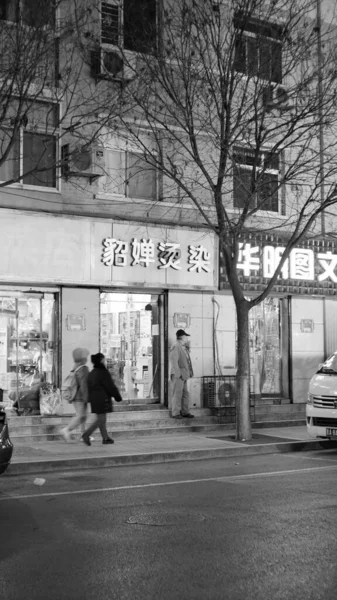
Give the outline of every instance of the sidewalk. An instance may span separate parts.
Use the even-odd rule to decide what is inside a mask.
[[[186,433],[186,435],[165,435],[137,437],[129,439],[117,439],[114,445],[102,445],[100,435],[97,431],[90,448],[78,440],[67,444],[62,441],[34,442],[29,445],[15,445],[11,464],[7,472],[9,476],[14,475],[36,473],[46,473],[52,471],[77,470],[127,465],[145,464],[230,457],[236,456],[316,450],[327,448],[337,448],[337,442],[310,439],[305,426],[291,427],[253,429],[253,442],[235,442],[235,431],[229,431],[222,435],[195,433]]]

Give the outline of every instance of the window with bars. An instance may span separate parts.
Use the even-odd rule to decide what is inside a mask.
[[[234,26],[236,30],[234,66],[235,70],[251,77],[255,76],[273,83],[282,83],[282,43],[283,31],[280,25],[249,18],[241,12],[237,12],[234,18]]]
[[[53,188],[57,187],[56,167],[57,163],[57,143],[58,105],[46,103],[36,101],[30,104],[22,114],[21,125],[17,128],[17,118],[9,116],[5,127],[0,127],[0,157],[6,155],[6,159],[0,166],[0,181],[20,182],[26,185]],[[18,103],[13,98],[13,114]]]
[[[120,46],[127,50],[143,53],[155,53],[156,47],[157,25],[157,0],[102,0],[101,5],[101,43],[111,45]]]
[[[157,200],[157,171],[154,167],[147,163],[143,155],[135,152],[120,150],[111,150],[107,149],[105,153],[106,175],[100,180],[101,189],[102,193],[122,195],[131,198],[153,200]]]
[[[280,157],[277,153],[263,152],[256,153],[252,150],[243,149],[237,148],[234,153],[233,180],[233,203],[235,208],[243,209],[248,206],[250,209],[257,208],[264,211],[280,212],[279,201],[279,187]]]

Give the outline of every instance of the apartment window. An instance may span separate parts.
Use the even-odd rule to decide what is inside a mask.
[[[17,116],[8,117],[6,127],[0,129],[0,156],[3,156],[9,150],[6,160],[0,166],[0,181],[19,181],[27,185],[55,188],[56,184],[57,140],[58,110],[57,105],[40,102],[34,102],[25,108],[20,120],[20,126],[15,130],[18,124]],[[14,116],[18,102],[13,99],[12,108]]]
[[[121,195],[132,198],[151,200],[156,200],[157,196],[157,172],[155,168],[148,164],[142,154],[130,151],[116,150],[105,150],[106,175],[101,178],[102,192],[107,193]]]
[[[234,19],[234,26],[236,31],[234,67],[238,72],[243,73],[251,77],[255,76],[270,82],[282,83],[282,26],[254,19],[250,19],[242,13],[237,12]]]
[[[280,158],[278,154],[267,152],[261,152],[257,153],[247,149],[236,149],[234,153],[233,186],[234,207],[241,209],[248,206],[250,209],[257,208],[264,211],[279,212],[279,180]]]
[[[20,21],[24,24],[34,28],[44,27],[48,25],[54,26],[55,22],[55,0],[0,0],[0,20],[18,23]]]
[[[156,46],[156,4],[157,0],[110,0],[101,2],[101,43],[106,44],[120,46],[127,50],[145,53],[154,53]]]

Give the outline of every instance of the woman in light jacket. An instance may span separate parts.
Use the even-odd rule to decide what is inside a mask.
[[[76,348],[73,352],[74,365],[73,368],[78,386],[75,398],[72,403],[75,409],[76,413],[67,426],[60,431],[61,434],[68,443],[71,439],[71,431],[80,426],[83,432],[84,431],[87,417],[88,391],[88,383],[87,383],[89,371],[86,365],[89,354],[88,350],[84,348]]]
[[[91,356],[93,367],[92,371],[88,374],[88,380],[89,400],[92,412],[96,414],[96,419],[84,432],[82,436],[83,442],[89,446],[91,446],[90,437],[94,430],[99,428],[102,436],[102,444],[110,444],[114,443],[113,439],[109,437],[106,427],[106,416],[108,412],[112,412],[112,397],[119,402],[123,400],[118,389],[114,383],[110,374],[105,365],[105,358],[103,354],[99,353]]]

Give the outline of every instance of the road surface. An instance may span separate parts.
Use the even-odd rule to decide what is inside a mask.
[[[318,452],[260,456],[82,471],[22,477],[3,476],[0,480],[1,567],[0,572],[1,598],[8,600],[297,600],[337,600],[337,450]]]

